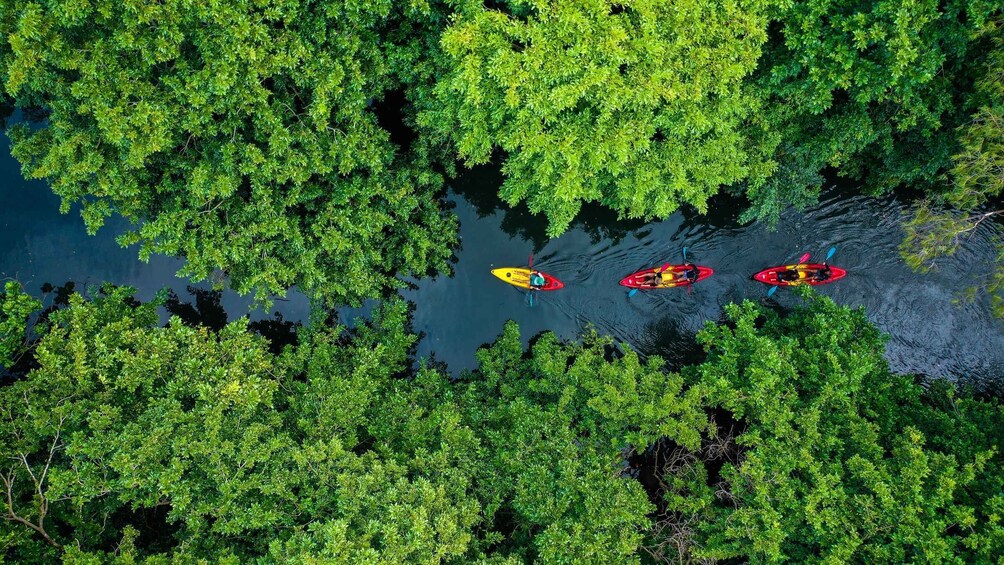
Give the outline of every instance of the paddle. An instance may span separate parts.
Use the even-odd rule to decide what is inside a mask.
[[[530,285],[531,283],[530,289],[526,294],[526,300],[529,304],[529,308],[533,308],[533,291],[538,289],[533,288],[532,284],[533,284],[532,280],[533,276],[532,272],[533,270],[533,254],[531,251],[529,260],[527,260],[528,266],[531,272],[530,277],[531,278]]]
[[[652,273],[660,273],[670,267],[670,263],[667,263],[657,268]],[[638,292],[639,288],[633,288],[628,295],[629,298],[633,296]]]
[[[826,264],[829,260],[834,255],[836,251],[836,247],[831,247],[828,252],[824,260],[824,264]]]
[[[684,246],[682,251],[684,264],[688,266],[689,263],[687,259],[687,248],[688,247]],[[686,283],[688,296],[690,296],[692,283],[691,284],[688,279],[687,285]]]
[[[533,291],[534,291],[533,287],[531,286],[528,292],[528,304],[531,308],[534,304],[534,295]],[[528,267],[531,271],[530,277],[532,278],[533,255],[531,251],[529,256],[528,263]]]
[[[805,263],[811,258],[811,253],[805,252],[799,259],[798,263],[801,264]],[[766,296],[769,298],[775,293],[778,287],[777,285],[773,285],[768,291]],[[830,249],[835,252],[835,248]]]

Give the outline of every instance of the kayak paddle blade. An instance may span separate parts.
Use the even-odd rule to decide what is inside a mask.
[[[685,265],[688,261],[687,260],[687,248],[685,245],[683,248],[683,258]]]
[[[798,262],[799,263],[806,263],[810,259],[811,255],[812,254],[807,252],[801,256]]]
[[[628,298],[632,297],[638,292],[638,288],[634,288],[630,290],[627,296],[628,296]]]
[[[835,253],[836,251],[836,247],[831,247],[828,252],[824,260],[824,263],[830,259]]]
[[[770,297],[775,293],[778,288],[778,286],[772,286],[768,291],[766,296],[769,298]]]

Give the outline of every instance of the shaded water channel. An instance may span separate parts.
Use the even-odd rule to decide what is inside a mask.
[[[646,354],[659,354],[676,366],[693,358],[698,347],[692,338],[707,320],[719,320],[724,304],[744,299],[763,300],[768,287],[751,279],[752,274],[768,266],[793,262],[806,250],[820,261],[830,246],[838,247],[831,263],[849,270],[847,278],[818,289],[844,306],[865,306],[869,319],[891,337],[886,351],[893,370],[999,385],[1004,378],[1004,322],[990,316],[989,300],[983,295],[968,304],[954,304],[973,277],[986,273],[995,255],[994,239],[1003,233],[997,224],[978,230],[958,254],[939,263],[939,269],[924,276],[910,271],[898,254],[905,203],[893,198],[871,198],[834,187],[824,193],[818,205],[803,212],[784,213],[775,231],[762,224],[739,225],[739,204],[720,198],[709,215],[679,212],[663,222],[616,222],[614,214],[599,207],[586,208],[570,231],[551,241],[544,236],[544,222],[522,209],[508,209],[494,196],[502,177],[492,168],[473,170],[453,185],[453,198],[461,224],[461,242],[455,276],[421,281],[416,289],[402,294],[416,303],[414,327],[425,334],[418,353],[445,361],[453,370],[473,366],[475,347],[494,338],[507,318],[519,322],[524,339],[546,329],[571,339],[590,325]],[[635,270],[680,260],[683,245],[692,261],[715,268],[715,274],[691,288],[643,291],[630,298],[617,281]],[[534,264],[567,284],[561,291],[540,293],[533,308],[527,307],[521,291],[492,277],[490,268],[525,265],[530,251],[535,250]],[[792,306],[802,299],[781,288],[772,298],[783,306]]]
[[[767,288],[749,277],[763,267],[792,261],[807,250],[820,259],[831,245],[839,249],[831,262],[850,271],[845,279],[820,289],[841,304],[866,307],[869,318],[892,337],[886,354],[894,370],[1000,385],[1004,377],[1004,323],[991,317],[985,296],[967,304],[953,304],[972,277],[985,273],[994,256],[993,236],[1001,234],[1000,225],[981,227],[956,256],[941,262],[941,269],[926,275],[913,274],[902,262],[896,249],[903,235],[898,227],[905,205],[893,198],[868,198],[835,188],[825,192],[819,205],[804,212],[787,212],[774,232],[759,224],[744,226],[736,222],[739,206],[722,198],[707,217],[683,212],[657,223],[621,222],[600,207],[587,208],[568,232],[548,241],[543,218],[503,206],[495,195],[501,178],[495,168],[471,170],[453,184],[449,196],[462,225],[454,275],[421,280],[401,295],[415,303],[414,329],[423,334],[417,354],[446,363],[453,373],[475,366],[475,348],[494,339],[508,318],[519,322],[525,340],[546,329],[572,340],[590,325],[646,354],[660,354],[676,365],[692,358],[697,349],[692,336],[708,320],[720,319],[723,304],[745,298],[763,299]],[[44,183],[24,181],[18,164],[10,155],[8,142],[0,157],[0,278],[15,278],[37,295],[42,284],[75,281],[78,286],[107,282],[138,287],[140,299],[150,299],[159,288],[172,287],[185,299],[188,282],[175,276],[181,260],[155,256],[148,264],[138,260],[136,248],[120,249],[114,237],[128,226],[115,218],[95,236],[87,236],[78,213],[58,214],[59,201]],[[688,246],[692,261],[715,268],[715,275],[692,288],[641,292],[630,299],[617,281],[634,270],[680,260],[682,246]],[[538,294],[535,307],[528,307],[521,291],[492,277],[492,267],[525,265],[532,250],[536,265],[565,282],[565,290]],[[287,320],[306,320],[310,303],[301,295],[293,293],[275,306]],[[232,318],[247,313],[252,301],[225,291],[221,303]],[[773,297],[783,306],[795,304],[799,299],[782,288]],[[253,320],[271,316],[258,310]]]

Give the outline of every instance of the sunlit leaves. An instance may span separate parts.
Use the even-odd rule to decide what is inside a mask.
[[[1004,478],[992,461],[1001,440],[991,426],[979,431],[970,427],[968,414],[925,406],[922,388],[908,378],[890,375],[883,356],[884,340],[861,312],[841,307],[826,299],[804,293],[811,303],[781,317],[751,303],[727,306],[728,323],[709,326],[699,334],[708,351],[708,358],[699,368],[698,382],[707,389],[712,403],[729,411],[740,423],[742,431],[735,439],[737,454],[721,470],[725,495],[705,511],[696,556],[745,559],[762,562],[903,562],[919,558],[929,561],[984,561],[1001,550],[1001,524],[980,518],[995,513],[993,503],[970,496],[969,489],[1000,489]],[[989,415],[999,411],[999,405],[969,400],[968,405]],[[675,507],[688,508],[686,499],[670,498]],[[928,442],[923,430],[931,430],[937,437]]]
[[[633,351],[618,352],[611,340],[588,333],[582,345],[563,344],[552,334],[543,334],[533,346],[530,355],[524,355],[517,328],[509,322],[497,343],[478,352],[480,370],[458,383],[469,424],[483,439],[488,468],[478,471],[481,488],[477,493],[487,511],[507,513],[516,530],[506,535],[500,548],[507,554],[553,560],[610,562],[636,559],[648,521],[645,516],[653,510],[639,484],[622,474],[627,452],[642,451],[665,438],[695,447],[708,420],[701,408],[700,389],[684,390],[681,376],[665,372],[658,358],[643,363]]]
[[[449,134],[467,163],[485,163],[498,148],[507,155],[502,165],[506,178],[499,194],[509,203],[526,202],[533,211],[547,214],[551,236],[564,231],[583,203],[595,201],[618,210],[624,217],[665,217],[685,203],[704,211],[707,199],[722,185],[748,179],[757,183],[771,170],[758,145],[744,136],[745,123],[759,105],[741,86],[743,79],[752,72],[767,34],[763,2],[618,2],[581,0],[572,2],[514,2],[501,4],[503,10],[487,9],[477,2],[459,2],[458,14],[441,39],[449,73],[437,83],[435,103],[420,118],[422,123]]]
[[[46,126],[36,132],[24,126],[11,131],[15,156],[23,163],[25,176],[48,179],[66,209],[78,202],[89,230],[96,231],[110,214],[120,214],[135,223],[134,229],[119,239],[124,244],[140,244],[140,257],[158,253],[186,258],[182,273],[194,279],[218,281],[221,269],[237,291],[282,294],[293,284],[335,303],[375,296],[400,285],[397,274],[422,274],[445,267],[456,225],[440,211],[435,196],[440,180],[421,151],[403,153],[379,126],[372,105],[388,91],[426,80],[428,71],[413,69],[437,17],[427,6],[394,6],[389,2],[342,6],[295,0],[268,5],[180,0],[159,3],[62,1],[14,3],[0,20],[0,61],[5,77],[4,88],[22,104],[39,104],[50,111]]]

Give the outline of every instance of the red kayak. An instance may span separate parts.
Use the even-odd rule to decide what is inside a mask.
[[[808,284],[814,286],[831,283],[844,277],[848,273],[843,269],[818,263],[802,263],[800,264],[770,267],[755,274],[753,278],[758,281],[771,285],[780,286],[795,286]],[[794,271],[798,273],[798,279],[792,280],[782,280],[778,278],[779,272]],[[829,268],[830,274],[828,278],[820,280],[815,275],[825,267]]]
[[[690,265],[671,265],[662,272],[662,282],[654,286],[649,283],[651,279],[649,275],[654,272],[660,267],[655,267],[636,272],[622,279],[619,284],[626,287],[642,289],[656,289],[661,288],[684,287],[704,279],[713,274],[714,271],[710,268],[702,266],[696,266],[699,273],[696,281],[688,281],[685,274],[691,267]]]

